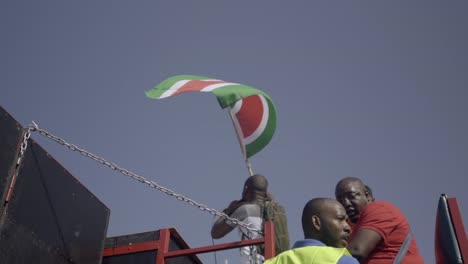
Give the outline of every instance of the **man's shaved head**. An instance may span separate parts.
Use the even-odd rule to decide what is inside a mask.
[[[361,190],[366,190],[366,186],[362,181],[362,180],[356,177],[346,177],[342,179],[336,184],[335,191],[335,196],[339,190],[350,183],[355,183],[355,185],[363,189]]]
[[[268,182],[265,176],[258,174],[251,176],[245,181],[244,186],[256,191],[262,191],[266,192],[268,187]]]
[[[346,177],[339,181],[336,186],[335,191],[335,196],[338,201],[342,204],[345,209],[348,216],[352,223],[357,223],[358,219],[359,221],[360,214],[364,209],[370,202],[374,201],[373,196],[370,192],[370,188],[367,187],[359,178],[353,177]]]
[[[242,200],[247,201],[251,202],[255,201],[259,202],[263,204],[263,202],[267,197],[268,182],[265,176],[257,174],[252,176],[251,176],[246,180],[244,184],[244,188],[242,194]]]
[[[337,247],[345,247],[350,233],[350,228],[347,222],[347,218],[346,213],[342,205],[336,200],[328,198],[316,198],[309,201],[304,207],[302,217],[302,225],[305,239],[306,238],[316,239],[324,243],[328,246]]]
[[[304,206],[304,207],[302,215],[302,226],[304,231],[304,235],[307,236],[306,233],[309,233],[311,228],[312,228],[311,223],[311,219],[313,215],[322,215],[324,206],[331,201],[336,202],[335,200],[327,198],[315,198],[311,200]],[[305,231],[307,230],[308,232]]]

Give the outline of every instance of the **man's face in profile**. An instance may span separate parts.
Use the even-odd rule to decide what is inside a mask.
[[[333,247],[342,248],[347,246],[347,242],[349,238],[351,230],[347,222],[348,218],[345,210],[341,204],[335,201],[328,201],[321,218],[321,222],[322,224],[321,228],[323,233],[323,237],[322,242],[328,246]]]
[[[364,186],[361,182],[355,181],[351,181],[340,184],[336,191],[336,198],[344,207],[349,218],[352,223],[358,223],[360,213],[367,205],[372,199],[372,198],[366,190]]]

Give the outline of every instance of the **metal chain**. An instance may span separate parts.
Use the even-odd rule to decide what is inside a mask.
[[[235,224],[243,227],[250,231],[254,231],[259,233],[263,235],[262,231],[255,228],[250,227],[250,225],[229,216],[214,209],[210,208],[203,204],[199,203],[192,199],[186,197],[156,183],[156,182],[148,180],[142,176],[136,174],[126,169],[119,167],[117,164],[109,162],[103,158],[96,155],[67,142],[63,139],[50,133],[47,131],[38,127],[36,123],[32,122],[33,124],[28,126],[28,131],[34,131],[52,140],[61,145],[65,146],[70,150],[79,152],[80,154],[104,165],[108,167],[113,170],[115,170],[126,176],[130,177],[142,183],[149,185],[149,186],[177,199],[177,200],[185,202],[192,206],[197,207],[200,211],[205,211],[215,216],[221,217]]]
[[[28,140],[29,140],[31,136],[31,132],[32,128],[31,127],[29,127],[25,129],[27,130],[23,136],[23,140],[20,147],[20,151],[18,155],[17,164],[16,162],[16,166],[18,169],[20,165],[23,158],[28,145]]]
[[[250,245],[249,248],[249,260],[250,264],[258,264],[257,262],[257,258],[256,247],[254,245]],[[253,236],[252,232],[248,231],[247,231],[249,240],[250,238],[251,240]]]
[[[5,198],[4,205],[5,206],[8,202],[12,193],[16,180],[19,174],[19,170],[25,153],[28,146],[28,140],[29,140],[31,136],[31,132],[32,128],[28,127],[29,128],[26,128],[24,133],[22,142],[20,146],[20,150],[17,156],[16,163],[15,173],[13,174],[10,185]]]

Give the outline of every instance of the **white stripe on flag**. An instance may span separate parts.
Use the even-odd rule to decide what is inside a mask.
[[[242,100],[238,100],[235,104],[231,109],[232,109],[231,111],[235,114],[237,114],[240,110],[242,106],[243,98]]]
[[[215,84],[209,85],[201,90],[201,92],[210,92],[216,89],[221,88],[226,86],[235,85],[239,85],[236,83],[219,83]]]
[[[161,95],[159,98],[159,99],[168,97],[175,93],[175,92],[183,86],[188,82],[192,80],[180,80],[174,84],[167,90],[163,93]]]

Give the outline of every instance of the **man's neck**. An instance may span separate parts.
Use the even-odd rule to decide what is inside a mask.
[[[257,203],[264,203],[265,199],[265,193],[254,193],[253,197],[252,202]]]

